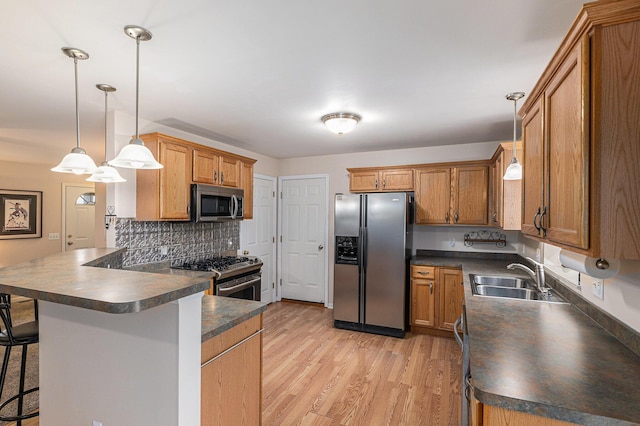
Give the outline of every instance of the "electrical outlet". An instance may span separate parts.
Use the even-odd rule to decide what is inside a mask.
[[[453,247],[452,248],[455,246],[456,242],[455,238],[451,238],[449,242],[449,247]]]
[[[593,284],[592,292],[594,296],[598,298],[603,300],[603,279],[594,279],[593,282],[592,286]]]
[[[541,262],[541,252],[540,248],[537,248],[536,251],[536,260],[537,262]]]
[[[60,234],[58,233],[49,233],[48,238],[50,240],[59,240],[60,238]]]
[[[168,247],[166,246],[162,246],[160,249],[161,256],[162,255],[168,255]]]

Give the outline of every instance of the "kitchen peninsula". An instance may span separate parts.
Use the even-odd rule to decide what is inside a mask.
[[[143,424],[166,425],[200,425],[201,363],[201,343],[263,312],[266,306],[258,302],[229,300],[207,296],[207,303],[203,303],[203,292],[211,286],[209,278],[200,274],[157,274],[116,269],[121,265],[122,249],[88,249],[61,253],[0,269],[0,292],[39,299],[40,355],[40,425],[91,425],[93,420],[100,424],[137,425]]]

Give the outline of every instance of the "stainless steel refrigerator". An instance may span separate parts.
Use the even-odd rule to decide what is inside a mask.
[[[411,253],[411,228],[413,220],[413,193],[374,193],[370,194],[335,194],[335,256],[334,279],[334,327],[399,337],[403,337],[408,324],[408,263]]]

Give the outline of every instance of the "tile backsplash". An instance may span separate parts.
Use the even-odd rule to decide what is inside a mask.
[[[127,247],[127,251],[123,255],[123,268],[143,264],[170,261],[171,265],[175,265],[188,261],[193,261],[230,251],[235,251],[239,249],[239,221],[228,221],[212,223],[172,222],[139,221],[129,218],[117,218],[115,227],[116,239],[116,247],[121,248]]]

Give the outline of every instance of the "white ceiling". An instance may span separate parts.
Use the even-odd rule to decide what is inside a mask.
[[[283,158],[512,139],[513,103],[504,99],[507,92],[531,90],[584,2],[577,0],[496,0],[474,1],[379,0],[315,1],[285,0],[110,0],[23,0],[4,2],[0,16],[0,148],[3,160],[23,162],[28,154],[33,161],[55,165],[75,144],[74,62],[60,51],[64,45],[88,51],[90,59],[78,63],[79,81],[81,144],[99,165],[104,155],[104,94],[94,87],[96,83],[109,83],[118,89],[109,96],[109,108],[135,115],[135,41],[123,33],[124,24],[142,25],[153,33],[153,40],[141,43],[140,76],[140,117],[273,157]],[[323,114],[341,111],[356,112],[363,118],[352,134],[333,136],[319,121]]]

